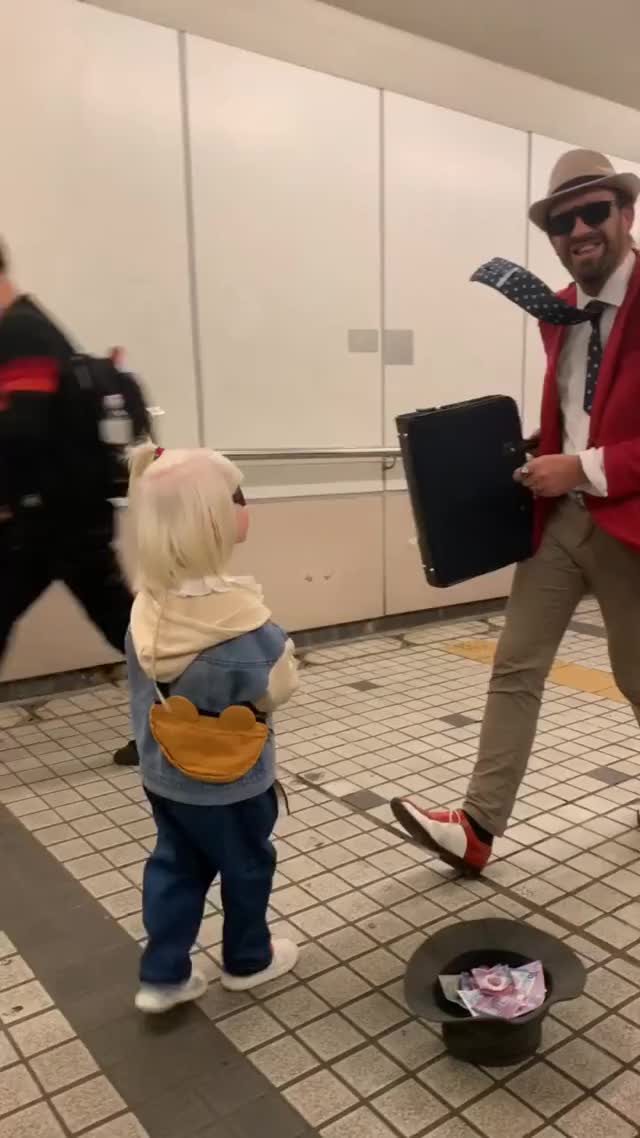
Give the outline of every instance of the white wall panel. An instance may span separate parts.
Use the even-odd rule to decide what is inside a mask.
[[[545,368],[545,358],[536,321],[530,317],[527,321],[526,336],[525,396],[525,421],[527,430],[535,430],[539,424],[540,404]],[[538,200],[546,195],[551,171],[553,166],[562,153],[572,148],[572,144],[534,134],[531,141],[530,201]],[[537,227],[531,225],[529,247],[529,268],[552,288],[559,289],[569,284],[569,275],[556,256],[548,239]],[[628,170],[640,175],[640,164],[610,155],[615,168],[621,170]],[[635,229],[636,237],[640,232],[640,224],[637,218]]]
[[[9,245],[24,286],[36,292],[67,316],[73,292],[74,259],[73,228],[77,199],[76,179],[82,176],[82,159],[77,147],[78,102],[72,84],[80,59],[75,4],[70,0],[27,0],[12,7],[10,20],[5,10],[2,26],[3,61],[0,70],[0,101],[7,111],[3,118],[2,144],[3,148],[0,235]]]
[[[385,371],[386,442],[396,441],[395,416],[399,413],[490,394],[510,394],[520,402],[522,389],[523,317],[489,289],[469,282],[470,275],[481,263],[498,254],[522,263],[525,253],[525,224],[527,144],[526,134],[399,95],[384,93],[385,212],[385,321],[387,328],[414,330],[414,365],[387,365]]]
[[[253,508],[248,542],[237,549],[233,571],[254,574],[264,588],[266,601],[278,621],[291,631],[332,626],[380,617],[384,611],[384,577],[382,536],[383,526],[382,494],[324,498],[319,496],[293,501],[260,502]]]
[[[504,597],[510,592],[513,569],[508,568],[446,588],[436,588],[427,583],[415,534],[415,527],[408,493],[391,493],[386,495],[385,506],[385,614],[392,615],[452,606]]]
[[[37,294],[85,349],[98,353],[116,344],[126,347],[128,363],[142,375],[152,400],[164,406],[163,437],[167,442],[193,444],[197,438],[196,404],[192,354],[178,45],[176,33],[68,0],[23,0],[3,23],[3,63],[0,72],[1,103],[12,111],[3,117],[2,233],[13,252],[16,272],[24,288]]]
[[[381,442],[380,354],[348,352],[347,329],[378,329],[380,308],[379,239],[379,93],[372,89],[198,38],[189,38],[187,55],[199,307],[206,442],[224,448],[375,445]]]
[[[127,347],[129,363],[141,372],[151,397],[166,408],[161,430],[165,442],[193,444],[198,438],[192,353],[177,33],[67,0],[22,0],[3,15],[0,98],[3,108],[0,235],[11,248],[18,281],[52,311],[79,344],[96,353],[116,344]],[[2,669],[2,680],[90,666],[114,659],[114,654],[60,585],[40,599],[20,625]]]

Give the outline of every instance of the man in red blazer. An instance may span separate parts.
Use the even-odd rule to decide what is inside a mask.
[[[530,219],[548,234],[555,251],[575,282],[559,296],[591,314],[585,322],[568,327],[540,325],[547,361],[542,404],[541,427],[535,455],[517,474],[536,496],[536,554],[517,567],[504,628],[498,645],[481,732],[478,757],[463,808],[455,811],[433,811],[411,800],[396,799],[391,805],[397,818],[411,835],[456,868],[481,872],[491,855],[493,837],[504,834],[532,750],[544,685],[563,636],[580,599],[590,591],[601,605],[615,681],[630,703],[640,724],[640,260],[631,236],[640,181],[634,174],[617,173],[603,155],[581,149],[562,155],[551,173],[548,195],[531,206]]]

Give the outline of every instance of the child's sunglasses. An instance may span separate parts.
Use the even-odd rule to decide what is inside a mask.
[[[614,204],[613,200],[603,200],[586,203],[547,218],[547,233],[553,237],[566,236],[573,232],[577,218],[590,228],[596,228],[609,218]]]

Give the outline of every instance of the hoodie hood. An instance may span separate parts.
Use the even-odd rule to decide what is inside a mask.
[[[187,596],[183,591],[157,598],[144,590],[137,595],[132,608],[130,628],[134,647],[141,668],[149,678],[166,683],[175,681],[200,653],[260,628],[270,619],[271,614],[264,604],[262,590],[252,579],[227,579],[223,588],[207,582],[200,583],[199,591],[190,588]]]

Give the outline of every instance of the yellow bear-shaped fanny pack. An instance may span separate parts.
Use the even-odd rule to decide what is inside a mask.
[[[154,641],[152,665],[153,679],[159,701],[152,706],[149,713],[150,731],[167,761],[185,775],[199,781],[215,783],[228,783],[237,781],[246,775],[257,763],[268,738],[269,730],[265,721],[246,706],[229,706],[218,716],[202,714],[190,700],[182,696],[164,696],[156,677],[156,649],[162,612],[161,608]]]
[[[245,706],[229,706],[218,718],[201,714],[191,701],[181,696],[171,696],[152,706],[149,717],[151,732],[167,761],[187,776],[204,782],[221,783],[235,782],[248,773],[259,759],[268,737],[267,723],[258,721],[252,710]]]

